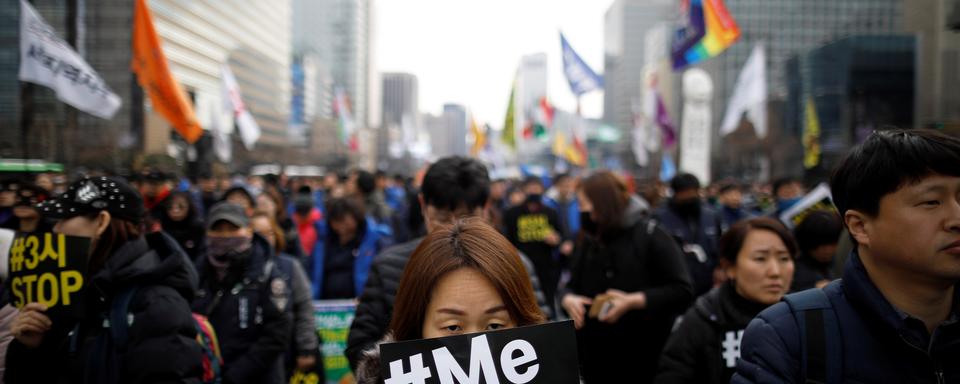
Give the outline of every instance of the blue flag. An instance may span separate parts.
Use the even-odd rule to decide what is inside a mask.
[[[664,182],[668,182],[677,174],[676,166],[672,158],[668,153],[664,153],[662,159],[660,173],[660,180]]]
[[[592,70],[572,48],[562,33],[560,35],[561,41],[564,72],[569,83],[571,90],[575,95],[580,96],[595,90],[602,89],[603,85],[603,78]]]

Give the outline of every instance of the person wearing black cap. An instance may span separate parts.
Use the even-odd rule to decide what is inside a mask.
[[[144,207],[140,194],[121,179],[107,177],[83,178],[72,184],[64,194],[36,206],[44,216],[56,220],[53,230],[62,234],[92,238],[86,282],[85,314],[75,324],[49,318],[44,312],[48,309],[40,303],[31,303],[22,308],[10,327],[15,339],[8,348],[4,381],[9,384],[24,383],[70,383],[75,382],[106,383],[110,376],[123,383],[158,382],[198,382],[203,372],[201,348],[195,339],[196,331],[189,305],[198,276],[183,252],[170,237],[160,233],[143,235],[141,229]],[[96,354],[97,346],[110,337],[103,318],[108,317],[114,298],[135,288],[129,307],[129,337],[125,345]]]
[[[52,226],[48,220],[41,216],[40,212],[36,206],[49,198],[49,193],[44,189],[32,184],[23,184],[15,193],[15,198],[13,208],[13,217],[3,224],[1,228],[4,228],[23,233],[41,233],[52,231]]]
[[[224,383],[231,384],[250,383],[279,384],[284,382],[284,365],[282,359],[292,337],[292,311],[291,288],[275,266],[272,248],[264,238],[255,234],[243,207],[229,202],[221,202],[212,207],[207,218],[207,255],[198,261],[200,283],[197,298],[192,304],[194,311],[207,316],[217,333],[224,361],[223,372]]]

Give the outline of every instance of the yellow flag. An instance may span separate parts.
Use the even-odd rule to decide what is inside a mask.
[[[505,119],[504,128],[502,134],[502,141],[513,149],[516,149],[516,131],[514,115],[514,100],[516,88],[516,81],[514,81],[511,90],[508,107]]]
[[[171,73],[152,20],[152,15],[144,0],[136,0],[134,16],[132,43],[133,48],[132,71],[137,74],[138,82],[150,98],[153,108],[159,112],[177,131],[188,143],[193,144],[199,139],[203,132],[197,120],[192,106],[183,90],[173,77]]]
[[[474,141],[473,145],[471,149],[471,156],[477,156],[481,152],[486,145],[486,132],[478,126],[475,118],[471,117],[471,131],[474,137]]]
[[[821,153],[819,140],[820,134],[820,126],[815,106],[811,96],[806,99],[805,114],[805,124],[802,138],[804,149],[804,165],[806,169],[810,169],[816,167],[819,163]]]

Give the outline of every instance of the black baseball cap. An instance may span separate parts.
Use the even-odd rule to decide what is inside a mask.
[[[249,227],[250,224],[244,208],[237,204],[224,201],[216,204],[209,211],[206,224],[207,229],[211,229],[218,221],[226,221],[240,228]]]
[[[126,220],[137,224],[141,222],[145,211],[143,200],[139,193],[121,178],[101,176],[102,177],[86,177],[72,183],[64,193],[37,205],[37,207],[44,216],[56,220],[60,220],[101,211],[107,211],[114,217]]]

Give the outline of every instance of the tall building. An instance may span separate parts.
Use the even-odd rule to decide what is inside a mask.
[[[646,60],[645,45],[645,34],[654,27],[664,22],[675,19],[678,13],[677,0],[615,0],[605,14],[604,33],[604,99],[603,120],[627,133],[633,127],[633,104],[640,101],[643,69]]]
[[[334,87],[342,88],[351,101],[353,115],[360,127],[368,127],[380,117],[371,118],[371,104],[380,102],[371,95],[371,88],[377,89],[380,85],[373,82],[374,77],[372,49],[373,25],[372,14],[373,0],[293,0],[292,8],[293,38],[293,53],[298,54],[314,54],[322,67],[321,72],[329,72],[330,83],[318,87],[317,92],[330,96]],[[332,110],[333,98],[321,96],[319,109],[322,115]]]
[[[919,37],[917,92],[915,103],[917,109],[915,125],[921,127],[932,127],[939,128],[946,125],[953,128],[952,132],[960,133],[960,86],[960,0],[904,0],[904,30]]]
[[[768,136],[760,141],[753,138],[742,141],[734,140],[735,134],[721,140],[717,129],[712,141],[713,173],[719,177],[732,176],[763,180],[789,175],[798,176],[802,173],[799,124],[792,124],[793,131],[787,131],[786,119],[793,114],[785,104],[789,91],[786,62],[792,57],[847,37],[896,34],[903,32],[903,0],[859,0],[843,1],[821,0],[791,0],[775,1],[753,0],[726,0],[725,4],[740,28],[741,38],[723,53],[694,65],[708,71],[714,83],[712,110],[713,127],[719,127],[724,115],[738,75],[755,45],[763,44],[766,52],[769,99],[768,110]],[[754,171],[736,175],[729,174],[735,168]],[[748,132],[747,128],[741,126],[741,131]]]
[[[418,134],[419,122],[419,98],[418,81],[415,75],[404,73],[383,73],[382,78],[382,118],[378,138],[378,156],[380,168],[390,168],[390,162],[404,157],[404,152],[410,149]]]
[[[430,135],[430,144],[433,156],[437,158],[448,156],[467,156],[467,147],[466,143],[468,126],[466,110],[462,105],[454,104],[444,104],[442,115],[422,114],[421,117],[425,131]]]

